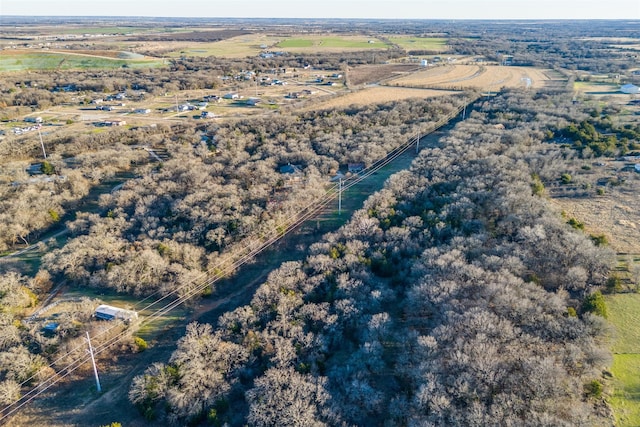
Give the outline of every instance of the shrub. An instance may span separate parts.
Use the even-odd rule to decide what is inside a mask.
[[[544,190],[544,185],[541,180],[539,176],[537,174],[533,174],[532,177],[532,181],[531,186],[533,194],[538,196],[543,194]]]
[[[587,396],[591,397],[596,399],[601,397],[603,392],[603,387],[599,380],[593,380],[592,381],[588,383],[585,385],[585,389]]]
[[[603,234],[599,235],[590,235],[591,239],[596,246],[605,246],[609,244],[607,237]]]
[[[47,175],[51,175],[55,174],[55,169],[53,165],[49,162],[47,161],[43,161],[41,168],[42,173],[46,174]]]
[[[613,293],[620,292],[622,289],[622,282],[620,278],[616,275],[612,275],[607,281],[607,290],[609,293]]]
[[[584,230],[584,223],[581,222],[574,218],[570,218],[567,222],[567,224],[568,224],[575,229]]]
[[[607,318],[607,313],[606,304],[603,296],[600,291],[596,291],[585,298],[583,302],[582,308],[584,312],[589,312]]]
[[[58,212],[52,209],[49,209],[48,213],[51,218],[54,222],[58,222],[60,219]]]
[[[146,350],[148,348],[148,344],[147,343],[143,338],[139,337],[134,337],[134,344],[136,345],[137,349],[138,352],[142,352]]]

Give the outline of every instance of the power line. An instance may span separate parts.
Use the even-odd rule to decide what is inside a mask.
[[[398,157],[415,145],[412,137],[408,142],[392,150],[383,158],[342,182],[329,188],[319,200],[311,202],[296,214],[289,216],[272,228],[271,233],[261,239],[252,239],[242,248],[230,252],[214,266],[189,283],[182,285],[144,307],[140,310],[145,311],[168,298],[174,296],[178,297],[159,308],[140,322],[140,327],[164,315],[201,292],[238,268],[309,219],[315,216],[343,191],[351,188],[392,162]],[[8,418],[54,385],[61,381],[97,355],[119,342],[131,333],[127,328],[93,348],[91,354],[85,353],[42,381],[36,386],[27,392],[17,401],[3,408],[0,422],[5,422]],[[417,137],[418,140],[443,126],[463,111],[466,104],[431,125],[425,133]],[[55,371],[54,366],[59,362],[80,350],[82,346],[78,346],[57,359],[47,366]],[[120,325],[116,324],[94,335],[94,339],[103,336]],[[37,372],[21,383],[22,387],[37,377]],[[148,297],[136,303],[135,307],[149,298]],[[97,385],[100,392],[99,381],[95,370]],[[186,290],[184,294],[179,293]]]

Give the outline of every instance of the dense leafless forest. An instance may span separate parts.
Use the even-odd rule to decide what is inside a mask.
[[[0,404],[13,405],[27,389],[56,376],[54,370],[84,354],[84,333],[95,335],[97,346],[122,333],[125,338],[112,345],[114,364],[120,355],[145,351],[147,343],[136,337],[136,324],[96,322],[93,317],[96,298],[67,298],[65,311],[53,318],[28,316],[62,284],[71,291],[115,295],[134,300],[196,294],[216,297],[216,286],[198,289],[203,277],[233,275],[222,260],[249,245],[286,231],[291,218],[320,199],[339,172],[370,166],[445,118],[459,117],[458,124],[418,153],[410,168],[391,177],[341,229],[316,238],[301,261],[287,262],[271,272],[246,305],[235,305],[212,323],[190,323],[170,356],[142,368],[124,388],[139,418],[152,425],[352,426],[499,425],[562,426],[611,424],[612,414],[602,394],[603,372],[612,361],[607,345],[611,335],[599,304],[617,260],[604,235],[590,235],[579,221],[556,209],[547,198],[550,189],[593,197],[624,181],[619,173],[597,189],[572,177],[576,170],[591,169],[588,159],[621,157],[640,151],[640,124],[619,120],[623,106],[580,100],[568,89],[576,78],[628,74],[627,82],[640,83],[640,74],[629,73],[638,57],[623,36],[636,34],[635,26],[622,22],[615,28],[622,47],[611,49],[610,28],[602,23],[466,23],[406,21],[403,28],[383,20],[375,23],[381,41],[401,33],[448,37],[447,54],[475,56],[479,61],[543,67],[566,77],[566,87],[501,89],[497,95],[469,89],[439,96],[327,109],[292,104],[251,116],[208,121],[186,116],[147,125],[104,128],[87,124],[83,132],[59,134],[46,139],[47,159],[38,160],[45,144],[33,134],[0,139],[0,253],[27,246],[53,230],[64,230],[64,243],[41,240],[33,274],[20,270],[18,260],[0,265]],[[408,64],[394,61],[435,52],[403,49],[396,45],[384,50],[285,54],[266,58],[172,57],[164,67],[10,72],[0,77],[0,120],[9,121],[52,107],[92,108],[97,95],[127,90],[136,101],[196,90],[222,91],[258,88],[258,76],[280,68],[343,72],[346,91],[354,68],[385,63],[401,74]],[[211,41],[290,24],[258,22],[251,28],[144,36],[141,41]],[[364,25],[339,21],[306,23],[305,31],[346,34]],[[98,201],[91,209],[78,210],[84,201]],[[235,78],[252,69],[253,81]],[[376,71],[356,82],[363,86]],[[77,45],[88,51],[101,46]],[[56,331],[45,331],[55,319]]]
[[[158,291],[166,294],[191,282],[202,272],[209,270],[218,262],[219,256],[235,243],[267,233],[324,193],[324,186],[340,166],[352,162],[362,162],[367,165],[378,159],[445,114],[456,112],[465,100],[461,97],[351,109],[346,111],[323,111],[288,117],[261,119],[217,125],[210,131],[208,143],[187,129],[164,141],[172,158],[149,170],[142,178],[131,180],[119,191],[100,198],[104,214],[84,214],[68,225],[76,237],[60,249],[45,255],[43,266],[50,274],[61,275],[77,284],[113,288],[118,291],[144,295]],[[293,174],[281,173],[280,168],[294,164],[298,171]]]
[[[354,215],[349,224],[314,244],[304,262],[290,262],[273,272],[256,293],[251,303],[221,317],[217,326],[192,324],[168,363],[155,364],[133,382],[129,396],[148,418],[180,424],[206,418],[215,423],[266,425],[380,425],[440,425],[580,425],[605,423],[607,415],[598,399],[585,394],[585,386],[597,378],[610,357],[603,345],[605,326],[602,319],[583,309],[582,300],[605,281],[614,255],[563,222],[542,198],[534,194],[532,176],[556,175],[564,153],[559,147],[542,143],[544,127],[575,113],[563,95],[508,94],[486,103],[439,144],[422,151],[410,170],[396,175]],[[498,131],[491,116],[508,110],[515,125]],[[548,116],[546,121],[533,123],[518,119],[534,111]]]

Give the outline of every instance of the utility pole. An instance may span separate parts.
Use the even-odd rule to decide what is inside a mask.
[[[419,151],[420,134],[419,131],[416,137],[416,153],[420,152]]]
[[[342,178],[340,178],[339,181],[339,202],[338,207],[339,215],[341,214],[342,200]]]
[[[462,121],[463,120],[465,120],[466,114],[466,103],[463,107]]]
[[[87,330],[86,335],[86,337],[89,348],[88,352],[90,353],[92,363],[96,382],[96,385],[98,393],[101,393],[101,387],[99,379],[96,365],[93,350],[90,339],[89,333]]]
[[[178,99],[177,94],[176,92],[175,96],[176,108],[176,113],[179,113]]]
[[[46,154],[44,145],[43,140],[40,129],[40,127],[38,127],[38,132],[41,145],[43,153],[44,158],[46,161],[47,156]]]

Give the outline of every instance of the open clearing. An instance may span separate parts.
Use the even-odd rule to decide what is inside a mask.
[[[37,51],[29,50],[25,51],[19,50],[8,51],[6,50],[0,54],[0,71],[43,70],[55,70],[59,69],[66,70],[100,68],[120,68],[124,66],[131,68],[145,68],[162,66],[163,61],[153,58],[131,59],[122,59],[117,57],[120,52],[109,52],[108,56],[104,55],[105,51],[98,51],[94,54],[70,52]]]
[[[611,369],[614,376],[614,391],[609,401],[613,408],[616,416],[616,426],[640,426],[640,294],[617,294],[605,296],[610,320],[617,329],[617,336],[612,348],[614,360]]]
[[[637,256],[640,252],[640,203],[636,192],[638,177],[635,172],[620,175],[627,182],[619,187],[606,187],[604,195],[584,197],[557,197],[550,200],[565,212],[568,218],[575,218],[584,224],[586,233],[597,235],[604,234],[607,238],[612,249],[620,255],[631,254],[637,263]],[[624,427],[640,427],[640,294],[627,293],[606,296],[609,320],[616,328],[617,333],[612,344],[613,360],[611,371],[614,377],[612,383],[613,391],[608,400],[616,418],[616,425]],[[590,172],[596,176],[586,180],[595,182],[599,177],[619,176],[623,162],[611,161],[604,161],[602,166],[598,166]]]
[[[503,87],[529,87],[538,88],[545,87],[550,82],[558,79],[545,70],[529,67],[474,65],[458,65],[448,64],[427,69],[390,81],[389,84],[400,86],[419,87],[433,87],[447,89],[458,89],[473,88],[483,90],[498,90]]]
[[[308,107],[308,109],[326,109],[346,107],[352,105],[365,105],[395,101],[412,98],[425,98],[450,95],[453,91],[422,89],[386,87],[384,86],[376,86],[339,96],[337,96],[331,99]]]
[[[403,36],[405,37],[396,36],[387,38],[391,43],[395,44],[404,49],[409,51],[414,50],[421,50],[438,52],[442,52],[446,51],[448,47],[446,38],[432,37],[417,37]]]
[[[335,36],[309,35],[302,38],[294,37],[278,36],[262,33],[242,35],[219,41],[211,42],[180,42],[176,41],[156,42],[145,41],[140,44],[146,51],[156,51],[161,54],[171,57],[190,56],[197,56],[201,57],[214,56],[232,58],[240,58],[248,56],[255,56],[264,51],[280,51],[305,53],[314,52],[336,52],[369,49],[387,49],[390,45],[376,38],[368,38],[364,36]]]
[[[281,41],[276,45],[275,49],[291,52],[338,52],[348,50],[379,49],[385,49],[390,47],[390,45],[376,38],[372,38],[363,36],[342,36],[338,37],[332,36],[316,36],[310,35],[303,38],[287,38]]]
[[[634,190],[607,188],[605,195],[594,197],[584,197],[560,198],[552,199],[553,203],[566,212],[568,218],[573,217],[584,223],[586,232],[596,235],[604,234],[608,239],[611,247],[616,253],[629,254],[640,254],[640,202]],[[634,174],[630,176],[636,178]]]
[[[620,85],[611,83],[603,82],[594,82],[581,81],[573,83],[574,91],[580,94],[595,96],[602,96],[619,95],[628,97],[628,95],[620,92]]]
[[[171,57],[190,56],[202,57],[213,56],[232,58],[238,58],[258,55],[261,51],[275,49],[275,45],[284,38],[263,34],[248,34],[214,42],[170,42],[154,43],[166,48],[167,45],[171,45],[173,50],[166,55]]]
[[[383,80],[387,80],[391,78],[400,77],[419,68],[416,64],[377,64],[375,65],[362,65],[355,67],[350,67],[347,73],[349,84],[355,86],[365,83],[378,83]]]

